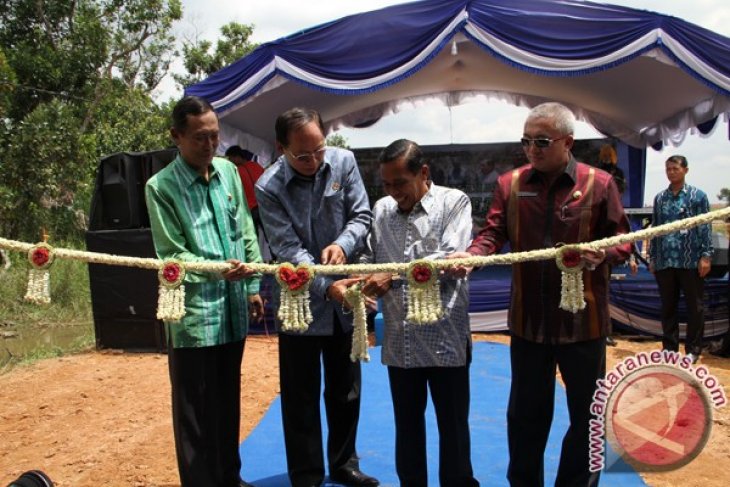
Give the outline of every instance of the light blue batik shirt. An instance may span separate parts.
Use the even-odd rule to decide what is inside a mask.
[[[711,257],[713,252],[710,224],[704,224],[685,230],[678,231],[652,240],[649,248],[650,260],[656,271],[668,268],[696,269],[701,257]],[[656,226],[699,215],[710,211],[708,199],[704,192],[695,187],[685,184],[675,196],[670,187],[657,194],[654,201],[652,226]]]

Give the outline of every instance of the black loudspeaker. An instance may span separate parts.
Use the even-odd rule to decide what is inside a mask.
[[[97,349],[106,348],[161,352],[167,350],[163,323],[156,318],[158,291],[157,271],[129,267],[94,264],[89,264],[90,287]],[[137,257],[156,258],[150,229],[129,229],[127,230],[112,230],[90,231],[86,233],[87,250],[96,252]]]
[[[110,229],[140,228],[140,200],[143,195],[142,181],[140,167],[140,159],[126,154],[116,154],[105,159],[101,167],[101,184],[100,193],[102,205],[102,217],[105,228]]]
[[[113,154],[102,159],[99,164],[90,214],[90,230],[109,230],[143,228],[149,227],[149,218],[147,212],[144,194],[144,186],[149,178],[172,161],[177,154],[177,149],[166,149],[157,151],[138,153],[121,153]]]

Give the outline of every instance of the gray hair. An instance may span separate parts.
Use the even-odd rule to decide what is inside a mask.
[[[556,102],[546,102],[532,108],[528,114],[527,121],[546,118],[554,120],[555,128],[559,131],[561,135],[572,135],[574,132],[575,118],[573,114],[568,108],[561,104]]]

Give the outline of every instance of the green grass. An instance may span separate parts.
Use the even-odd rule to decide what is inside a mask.
[[[0,339],[0,372],[8,370],[17,364],[34,362],[41,359],[60,356],[90,349],[94,344],[93,321],[89,288],[87,264],[81,262],[66,260],[57,260],[50,269],[51,290],[51,303],[47,305],[40,305],[24,302],[24,297],[27,285],[28,265],[24,254],[17,253],[8,253],[12,264],[9,270],[4,271],[0,270],[0,333],[15,335],[8,338]],[[24,339],[31,343],[42,333],[52,338],[39,345],[24,346]],[[54,340],[56,335],[65,337],[61,340]]]

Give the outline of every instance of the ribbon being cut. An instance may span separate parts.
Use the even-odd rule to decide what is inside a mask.
[[[456,266],[506,265],[521,262],[554,259],[563,274],[560,308],[575,313],[584,308],[583,273],[593,271],[585,267],[580,253],[585,250],[598,250],[668,234],[730,217],[730,207],[667,224],[591,242],[574,243],[554,248],[451,260],[419,260],[408,263],[331,265],[254,264],[245,264],[256,272],[274,274],[281,290],[281,301],[278,315],[283,330],[305,331],[313,320],[309,304],[309,288],[315,274],[338,275],[357,275],[387,272],[403,274],[407,277],[408,309],[407,320],[418,325],[437,322],[443,315],[438,278],[441,270]],[[185,299],[184,282],[186,271],[220,273],[230,268],[231,264],[224,262],[188,262],[119,256],[50,247],[46,242],[31,244],[0,238],[0,248],[14,251],[27,252],[30,265],[28,289],[25,300],[45,305],[50,302],[49,268],[55,259],[72,259],[89,263],[136,267],[157,270],[160,283],[157,317],[168,322],[179,321],[185,314]],[[347,290],[346,300],[354,312],[355,328],[351,360],[368,360],[367,345],[366,310],[360,284],[355,284]]]

